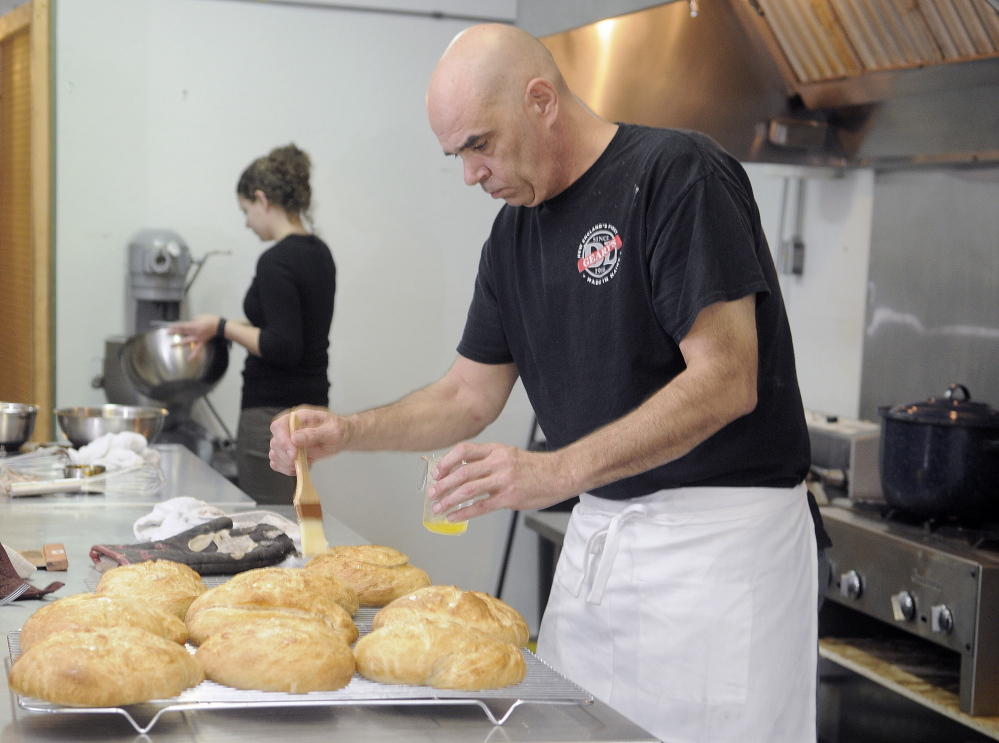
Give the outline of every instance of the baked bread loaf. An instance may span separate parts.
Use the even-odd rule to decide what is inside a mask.
[[[354,653],[358,672],[369,680],[390,684],[426,685],[437,688],[473,691],[498,688],[521,682],[526,674],[526,664],[519,648],[473,629],[454,624],[412,621],[392,624],[371,632],[356,643]]]
[[[355,662],[348,641],[319,617],[300,616],[279,612],[255,611],[252,618],[246,618],[211,635],[198,649],[196,657],[210,680],[239,689],[297,693],[343,689],[350,681],[355,671]]]
[[[183,620],[191,602],[207,590],[199,574],[187,565],[167,560],[151,560],[143,562],[119,566],[103,574],[96,588],[96,593],[127,596],[141,599],[161,608]]]
[[[260,568],[238,574],[228,581],[207,591],[192,602],[186,616],[186,622],[191,623],[197,613],[209,608],[224,607],[247,609],[281,609],[320,615],[337,627],[343,623],[343,611],[351,616],[358,610],[357,595],[345,581],[323,571],[308,571],[298,568]]]
[[[529,630],[526,620],[511,606],[487,594],[474,591],[465,591],[454,586],[432,586],[419,589],[396,600],[379,610],[372,619],[372,631],[391,624],[425,621],[455,624],[471,628],[518,647],[525,646],[529,638]]]
[[[406,555],[392,548],[378,545],[351,545],[335,547],[313,558],[306,566],[306,570],[319,570],[331,572],[348,582],[356,592],[360,606],[381,607],[400,597],[420,588],[431,586],[431,579],[426,572],[410,564]]]
[[[196,612],[188,622],[189,640],[196,645],[202,645],[210,636],[245,623],[254,623],[261,619],[278,616],[297,618],[318,622],[341,635],[346,643],[351,644],[358,638],[358,629],[350,616],[339,605],[333,604],[334,609],[328,607],[328,611],[339,612],[333,619],[319,614],[311,614],[299,610],[280,607],[253,609],[236,608],[223,606],[213,607]]]
[[[159,608],[139,599],[121,596],[82,593],[65,597],[41,607],[26,619],[20,634],[21,650],[30,649],[34,644],[55,633],[66,630],[129,627],[141,629],[175,643],[184,644],[188,638],[188,630],[184,623],[175,616]]]
[[[134,627],[119,626],[111,628],[63,630],[39,641],[23,652],[13,664],[8,679],[9,686],[17,693],[53,703],[81,707],[113,707],[172,697],[202,681],[205,677],[200,665],[184,646]]]

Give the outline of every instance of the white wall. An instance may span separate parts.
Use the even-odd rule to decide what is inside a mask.
[[[331,338],[331,406],[346,413],[387,402],[435,379],[449,366],[462,329],[481,243],[498,205],[461,181],[460,163],[443,157],[424,117],[425,84],[440,52],[467,21],[314,7],[225,0],[58,0],[54,1],[56,176],[56,401],[59,406],[100,404],[105,396],[89,382],[101,372],[104,338],[124,332],[126,249],[129,238],[141,228],[170,227],[185,237],[196,258],[211,250],[231,250],[233,255],[210,258],[191,290],[188,311],[241,315],[241,301],[262,246],[244,226],[234,198],[235,179],[251,159],[291,139],[313,156],[317,229],[332,247],[338,266],[339,288]],[[857,409],[872,183],[871,173],[857,170],[837,179],[818,177],[807,180],[804,240],[808,247],[805,276],[784,279],[806,406],[849,416]],[[510,514],[496,514],[476,520],[463,538],[432,536],[419,525],[415,454],[350,454],[317,464],[314,475],[326,510],[372,540],[402,549],[437,580],[479,590],[494,591]],[[535,535],[520,528],[505,595],[536,628]],[[783,171],[752,164],[749,168],[772,246],[777,244]],[[523,446],[528,435],[530,408],[519,385],[502,417],[480,438]],[[237,348],[226,376],[211,398],[232,431],[236,426],[243,355]],[[508,0],[498,0],[497,13],[508,12]]]
[[[444,157],[425,119],[424,92],[433,65],[452,37],[469,22],[407,15],[225,0],[55,0],[54,7],[55,56],[56,262],[56,402],[60,406],[104,403],[104,394],[89,383],[101,372],[104,338],[125,332],[126,250],[129,238],[141,228],[170,228],[183,235],[196,259],[211,250],[230,250],[232,255],[209,258],[190,291],[187,310],[241,317],[242,299],[263,246],[245,226],[234,195],[236,179],[251,159],[292,140],[313,156],[314,213],[318,231],[331,247],[338,265],[338,289],[331,338],[331,407],[345,413],[388,402],[439,377],[453,361],[472,290],[479,250],[498,205],[462,182],[460,163]],[[437,581],[493,592],[510,516],[506,512],[477,519],[462,538],[432,535],[421,527],[416,454],[350,454],[317,464],[313,473],[326,512],[372,540],[402,549]],[[504,596],[533,622],[536,610],[533,535],[521,537]],[[503,415],[481,439],[524,445],[532,414],[519,385]],[[210,397],[232,432],[236,429],[244,353],[236,347],[227,375]]]
[[[861,371],[871,234],[874,173],[869,168],[844,171],[768,165],[751,163],[746,165],[761,213],[765,232],[772,251],[777,252],[782,238],[793,237],[796,188],[794,179],[803,177],[805,185],[801,235],[805,244],[804,273],[800,276],[782,274],[781,284],[793,335],[799,383],[805,407],[814,411],[854,418],[859,415]],[[787,209],[782,209],[784,186],[788,187]]]

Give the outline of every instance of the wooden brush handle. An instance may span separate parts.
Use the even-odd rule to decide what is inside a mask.
[[[298,517],[301,518],[301,514],[298,513],[299,504],[302,489],[300,484],[303,478],[303,473],[307,471],[307,457],[303,449],[299,448],[296,455],[295,465],[297,484],[294,496],[294,503]],[[292,434],[299,428],[296,412],[293,408],[289,415],[289,433]]]

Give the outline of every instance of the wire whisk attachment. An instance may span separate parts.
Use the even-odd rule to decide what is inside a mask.
[[[165,483],[165,477],[158,466],[149,463],[145,463],[84,478],[62,478],[46,481],[10,482],[10,497],[59,493],[97,493],[131,495],[148,495],[157,491]]]
[[[59,446],[51,446],[47,447],[41,447],[31,452],[0,458],[0,476],[9,470],[19,475],[30,477],[50,477],[55,473],[62,472],[65,465],[70,464],[71,458],[66,448]]]

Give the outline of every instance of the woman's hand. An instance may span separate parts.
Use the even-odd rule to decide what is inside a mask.
[[[190,320],[176,323],[169,327],[169,333],[182,335],[182,339],[174,345],[192,345],[191,351],[188,353],[187,360],[192,361],[200,354],[206,343],[216,336],[221,316],[205,314],[197,316]]]

